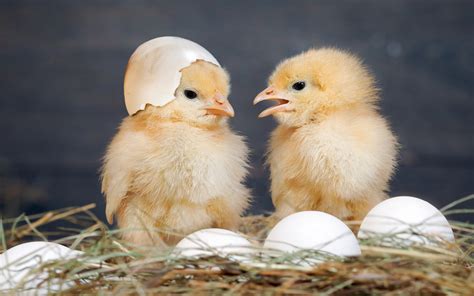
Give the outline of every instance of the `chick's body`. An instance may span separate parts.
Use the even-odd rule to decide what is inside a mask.
[[[309,210],[320,210],[346,220],[361,220],[373,206],[386,197],[388,182],[395,167],[396,149],[396,140],[384,118],[377,111],[376,102],[378,98],[372,78],[357,59],[351,55],[334,49],[322,49],[309,51],[283,62],[275,71],[269,81],[270,86],[256,98],[256,102],[267,100],[277,100],[278,105],[262,112],[263,116],[273,114],[280,123],[271,136],[268,158],[272,182],[271,186],[272,198],[278,217],[283,217],[298,211]]]
[[[176,99],[162,107],[147,106],[145,110],[125,119],[109,147],[105,159],[103,170],[103,188],[107,201],[107,217],[110,222],[116,214],[119,227],[124,230],[123,237],[134,244],[173,244],[184,235],[203,228],[214,227],[232,229],[238,226],[240,216],[248,205],[249,191],[242,183],[247,173],[247,148],[242,137],[234,134],[221,114],[223,109],[229,112],[230,105],[225,108],[220,107],[227,104],[228,84],[226,73],[220,68],[206,62],[196,62],[183,71],[181,83],[176,92]],[[217,104],[219,108],[214,108],[212,104]]]

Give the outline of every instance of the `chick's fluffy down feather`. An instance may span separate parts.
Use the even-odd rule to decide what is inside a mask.
[[[103,189],[107,197],[106,217],[111,222],[115,213],[120,228],[129,228],[124,234],[124,238],[137,244],[175,243],[179,237],[157,232],[167,230],[181,234],[188,234],[196,230],[209,227],[236,228],[240,215],[247,206],[249,194],[248,190],[241,184],[246,174],[246,165],[247,149],[241,137],[232,133],[229,128],[225,127],[213,130],[205,130],[182,123],[164,122],[151,131],[143,131],[135,122],[135,118],[126,118],[119,132],[113,140],[106,155],[103,177]],[[146,228],[143,232],[133,230]]]
[[[306,125],[296,129],[280,125],[272,134],[268,161],[271,167],[271,173],[272,183],[271,188],[273,201],[277,209],[277,215],[282,217],[301,210],[320,210],[336,216],[342,219],[355,220],[363,219],[370,208],[386,197],[387,183],[393,170],[394,160],[394,145],[395,139],[388,129],[385,120],[369,110],[352,110],[333,115],[319,124],[313,125]]]
[[[123,231],[123,238],[138,245],[172,245],[185,235],[204,228],[215,227],[233,229],[238,227],[240,216],[248,206],[249,192],[243,183],[247,173],[247,158],[248,150],[242,137],[233,133],[224,117],[210,114],[206,108],[217,96],[221,102],[227,102],[228,87],[228,79],[224,70],[206,62],[197,62],[183,71],[181,84],[177,91],[176,99],[163,107],[147,106],[145,110],[125,119],[106,152],[102,174],[102,190],[106,197],[106,213],[108,221],[112,222],[115,214],[119,226]],[[194,90],[198,95],[190,99],[184,95],[188,89]]]
[[[272,180],[271,189],[273,202],[276,208],[276,215],[281,218],[294,212],[306,210],[320,210],[346,220],[361,220],[373,206],[385,198],[388,185],[396,164],[397,141],[385,119],[379,114],[377,104],[379,99],[373,78],[356,56],[340,50],[329,48],[311,50],[284,61],[277,68],[270,78],[269,87],[259,95],[261,100],[278,100],[281,112],[272,111],[279,124],[271,136],[268,158]],[[292,87],[298,81],[297,88]]]

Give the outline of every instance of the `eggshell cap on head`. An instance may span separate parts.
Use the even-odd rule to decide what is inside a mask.
[[[140,45],[135,51],[130,58],[127,67],[124,80],[124,94],[126,107],[129,115],[133,115],[140,110],[144,110],[147,104],[160,107],[165,105],[175,99],[175,92],[180,83],[182,69],[189,66],[194,62],[198,60],[203,60],[214,64],[220,66],[217,60],[204,48],[198,44],[189,40],[177,37],[160,37],[148,41]]]

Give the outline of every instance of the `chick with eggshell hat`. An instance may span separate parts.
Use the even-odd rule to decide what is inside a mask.
[[[102,171],[102,191],[106,198],[106,218],[111,224],[115,216],[122,233],[123,238],[129,242],[138,245],[170,246],[175,244],[183,237],[198,230],[212,227],[237,230],[241,216],[249,204],[250,193],[244,183],[247,173],[248,149],[243,138],[231,129],[227,119],[234,116],[234,110],[228,98],[230,91],[230,77],[213,56],[203,47],[189,40],[177,37],[160,37],[148,41],[139,46],[130,57],[124,79],[124,93],[126,106],[129,116],[125,118],[107,150]]]

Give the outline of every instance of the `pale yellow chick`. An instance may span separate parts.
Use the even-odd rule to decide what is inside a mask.
[[[232,117],[234,112],[227,98],[229,93],[229,77],[223,69],[205,61],[198,61],[182,70],[181,82],[176,91],[176,99],[161,108],[147,105],[146,109],[124,119],[118,132],[109,146],[105,156],[102,175],[102,189],[107,201],[106,212],[108,221],[112,223],[115,214],[124,238],[137,245],[173,245],[183,236],[200,229],[212,227],[237,229],[241,215],[249,204],[249,191],[243,184],[247,171],[247,158],[248,150],[242,137],[232,131],[227,122],[227,117]]]
[[[377,104],[379,99],[373,78],[357,57],[346,52],[331,48],[313,49],[284,61],[279,65],[269,79],[269,86],[256,97],[254,103],[272,99],[278,104],[265,110],[258,117],[273,115],[280,125],[272,132],[268,154],[268,162],[271,172],[271,191],[277,217],[281,218],[297,211],[310,210],[323,211],[345,220],[361,220],[373,206],[385,198],[389,180],[396,165],[397,141],[385,119],[379,114]]]

